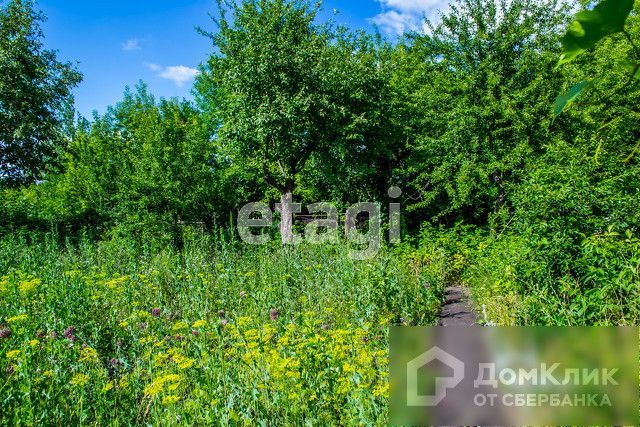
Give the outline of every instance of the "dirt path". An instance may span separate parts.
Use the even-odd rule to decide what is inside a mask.
[[[478,323],[478,316],[473,310],[469,301],[468,289],[458,286],[445,288],[445,302],[440,312],[438,324],[442,326],[470,326]]]

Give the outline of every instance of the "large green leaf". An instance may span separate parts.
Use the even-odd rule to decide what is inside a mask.
[[[640,80],[640,62],[627,61],[624,65],[624,68],[629,72],[633,79],[634,78]]]
[[[567,94],[558,97],[555,102],[553,110],[554,117],[557,117],[569,107],[580,95],[584,90],[591,86],[592,83],[589,81],[582,81],[571,88]]]
[[[585,51],[591,48],[602,39],[607,36],[624,30],[625,23],[633,7],[634,0],[603,0],[592,10],[579,11],[574,20],[569,26],[568,31],[562,39],[563,53],[560,63],[561,64],[571,61]]]

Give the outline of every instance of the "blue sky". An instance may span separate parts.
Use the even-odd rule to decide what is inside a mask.
[[[75,92],[77,109],[88,118],[94,109],[100,112],[121,99],[125,86],[133,86],[140,80],[145,81],[156,96],[172,96],[189,97],[197,66],[207,58],[212,49],[209,40],[196,33],[197,26],[213,30],[213,24],[208,15],[214,11],[214,0],[40,0],[38,4],[48,17],[44,27],[47,48],[57,49],[61,59],[78,63],[78,67],[84,75],[84,81]],[[333,16],[335,9],[339,12],[334,18],[337,23],[370,30],[376,25],[385,33],[391,36],[410,28],[420,28],[421,15],[433,16],[446,7],[447,0],[325,0],[323,7],[326,17]]]

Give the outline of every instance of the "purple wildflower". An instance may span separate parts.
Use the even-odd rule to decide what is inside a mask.
[[[276,321],[278,318],[279,314],[278,310],[274,309],[271,309],[270,312],[270,320],[272,321]]]
[[[68,339],[73,340],[75,339],[74,335],[75,327],[71,326],[67,327],[64,332],[64,337]]]
[[[152,316],[157,317],[159,317],[161,313],[161,309],[159,308],[153,308],[151,311]]]
[[[0,329],[0,338],[5,339],[3,338],[8,338],[10,337],[12,333],[10,329],[7,327]]]

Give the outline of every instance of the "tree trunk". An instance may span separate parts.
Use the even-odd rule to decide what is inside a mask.
[[[292,189],[287,189],[281,192],[281,209],[280,213],[281,217],[280,230],[282,242],[283,245],[287,245],[292,243],[293,239],[293,211],[292,206],[293,200]]]

